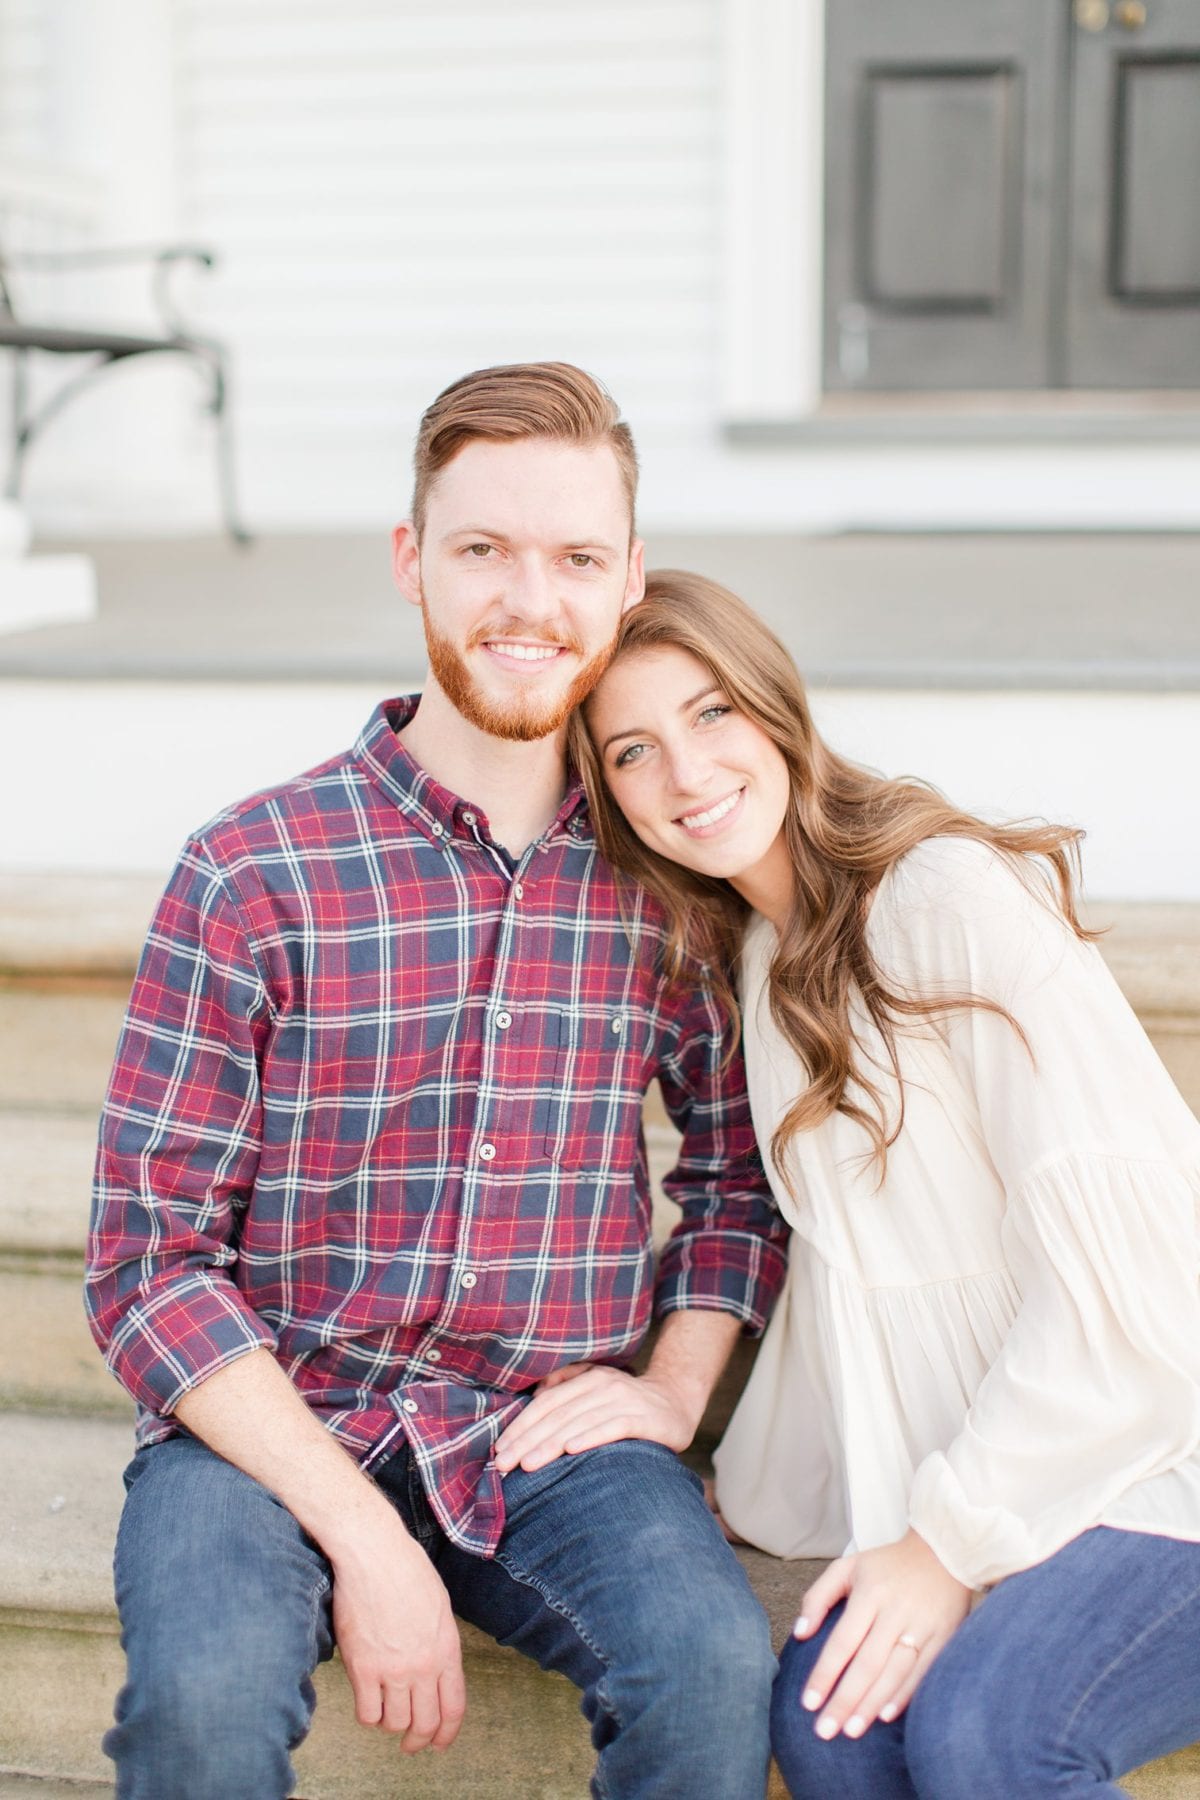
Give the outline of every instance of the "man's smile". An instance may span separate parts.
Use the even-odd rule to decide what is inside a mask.
[[[523,642],[506,639],[500,640],[490,639],[485,641],[485,647],[489,652],[506,660],[534,663],[554,660],[565,652],[566,646],[559,644],[548,644],[544,642]]]

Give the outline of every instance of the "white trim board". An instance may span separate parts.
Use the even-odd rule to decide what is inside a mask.
[[[0,764],[22,775],[8,787],[0,865],[7,872],[79,869],[165,873],[185,836],[229,800],[308,768],[351,742],[379,696],[363,684],[239,684],[11,681],[0,684]],[[1085,868],[1090,895],[1111,900],[1200,901],[1200,836],[1192,828],[1191,776],[1200,742],[1200,695],[838,691],[813,696],[819,725],[836,748],[890,774],[916,773],[941,786],[958,804],[998,816],[1039,815],[1088,827]]]

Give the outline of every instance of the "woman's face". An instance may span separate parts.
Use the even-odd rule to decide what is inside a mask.
[[[587,704],[586,718],[611,794],[635,833],[648,848],[697,872],[729,881],[759,910],[773,917],[786,910],[792,880],[782,830],[790,794],[785,758],[761,727],[734,707],[707,667],[681,648],[665,647],[631,653],[611,664]]]

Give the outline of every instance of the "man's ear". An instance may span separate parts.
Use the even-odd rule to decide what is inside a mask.
[[[422,596],[419,541],[412,521],[404,521],[393,530],[393,572],[396,583],[403,596],[412,604],[418,607],[422,605]]]
[[[627,582],[622,608],[622,615],[640,602],[644,595],[645,584],[644,561],[645,546],[642,540],[635,538],[631,544]]]

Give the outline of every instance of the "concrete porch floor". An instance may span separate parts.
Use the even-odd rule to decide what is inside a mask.
[[[743,593],[784,638],[814,687],[1056,689],[1163,692],[1200,691],[1200,535],[679,535],[653,534],[648,541],[648,566],[697,568]],[[266,537],[240,553],[222,538],[128,540],[72,544],[95,558],[101,609],[95,621],[0,635],[0,679],[367,680],[402,687],[420,677],[424,664],[419,615],[400,600],[391,583],[387,532],[376,534]]]

